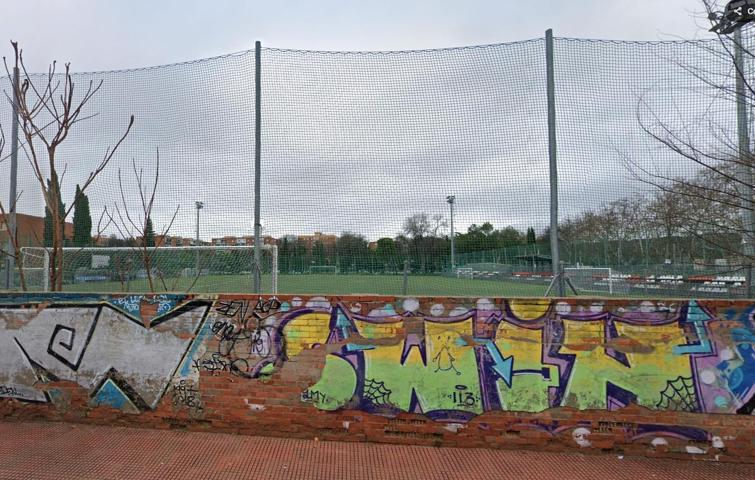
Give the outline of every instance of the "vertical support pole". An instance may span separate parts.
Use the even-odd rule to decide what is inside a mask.
[[[11,142],[11,156],[9,200],[9,207],[7,223],[9,237],[7,244],[6,268],[5,289],[10,290],[15,288],[15,279],[14,275],[15,265],[15,250],[13,241],[16,239],[17,231],[16,214],[17,208],[17,182],[18,160],[18,130],[19,126],[18,113],[18,107],[16,95],[20,75],[18,67],[13,67],[13,74],[12,119]]]
[[[556,128],[555,89],[554,56],[553,30],[549,28],[546,32],[546,59],[548,122],[548,137],[550,192],[550,238],[552,269],[556,286],[556,294],[560,297],[564,296],[564,285],[560,260],[558,238],[558,186]]]
[[[454,220],[454,211],[455,195],[451,195],[447,197],[447,201],[450,206],[450,218],[451,254],[451,261],[452,273],[454,272],[456,267],[455,252],[455,243]]]
[[[753,200],[753,168],[749,145],[750,141],[747,110],[747,89],[744,78],[746,66],[744,61],[741,28],[734,31],[736,83],[737,114],[739,166],[738,170],[740,183],[738,188],[742,204],[741,213],[743,230],[742,235],[742,251],[743,255],[747,297],[751,297],[753,293],[753,258],[755,258],[755,245],[753,245],[753,238],[755,227],[755,216]]]
[[[278,291],[278,249],[277,245],[272,245],[272,270],[271,274],[272,278],[271,283],[272,283],[271,287],[273,295],[277,295]]]
[[[196,235],[195,246],[198,247],[200,246],[200,211],[203,207],[203,203],[199,201],[195,201],[196,213]],[[200,252],[197,248],[195,256],[195,277],[198,277],[200,274]]]
[[[254,280],[254,292],[258,294],[262,294],[261,283],[261,225],[260,221],[261,169],[261,42],[256,40],[255,47],[255,171],[254,194],[254,266],[253,270]]]
[[[405,257],[404,264],[403,272],[402,287],[402,295],[405,296],[408,294],[408,287],[409,265],[409,259]]]

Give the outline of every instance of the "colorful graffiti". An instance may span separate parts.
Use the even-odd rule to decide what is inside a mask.
[[[134,413],[155,407],[170,384],[176,368],[210,309],[211,302],[175,295],[133,296],[106,298],[57,295],[29,305],[30,299],[15,305],[12,298],[0,302],[0,397],[9,397],[24,401],[45,403],[58,401],[56,390],[45,388],[50,382],[71,381],[79,384],[89,393],[91,406],[106,405]]]
[[[376,299],[276,298],[257,299],[171,295],[146,296],[52,295],[35,297],[0,297],[0,396],[30,402],[57,402],[54,381],[73,381],[88,391],[91,406],[103,405],[135,413],[156,408],[165,395],[173,408],[189,410],[193,416],[205,416],[201,385],[206,376],[228,375],[242,382],[273,374],[305,352],[315,352],[325,366],[299,398],[323,410],[353,409],[390,416],[406,411],[452,424],[463,423],[480,414],[497,411],[538,412],[561,406],[584,410],[618,410],[632,403],[653,410],[752,415],[755,405],[755,306],[728,306],[722,302],[631,302],[523,300],[407,299],[380,303]]]
[[[499,410],[535,412],[557,407],[616,410],[633,403],[650,409],[694,412],[751,414],[755,405],[755,366],[753,310],[721,309],[715,312],[695,301],[673,304],[642,303],[611,308],[599,303],[580,305],[543,301],[478,301],[476,307],[442,316],[443,305],[429,305],[430,316],[420,311],[418,301],[406,300],[403,314],[396,313],[392,306],[364,315],[342,303],[329,310],[327,343],[336,343],[341,349],[328,355],[322,377],[302,397],[322,409],[356,408],[370,412],[418,412],[439,420],[464,421],[483,412]],[[297,330],[294,311],[282,324],[285,338]]]

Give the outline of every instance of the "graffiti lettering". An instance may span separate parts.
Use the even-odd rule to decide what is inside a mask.
[[[228,359],[219,353],[215,352],[209,358],[197,359],[193,360],[193,368],[197,371],[205,370],[203,371],[214,372],[227,371],[237,376],[247,376],[247,372],[249,371],[249,364],[245,359],[241,358],[234,359],[229,361]]]
[[[408,319],[398,316],[363,316],[340,306],[328,319],[328,340],[341,342],[340,350],[328,355],[320,381],[311,387],[307,399],[323,410],[334,410],[358,402],[360,409],[371,412],[387,410],[424,413],[434,419],[461,421],[490,410],[540,411],[561,406],[583,409],[619,409],[633,403],[650,409],[693,412],[750,413],[755,402],[755,356],[751,347],[755,336],[751,308],[734,317],[731,309],[722,320],[700,302],[692,301],[679,305],[644,302],[633,308],[609,311],[593,304],[579,310],[565,304],[554,310],[548,301],[508,302],[500,311],[471,311],[462,319],[446,320],[433,315],[413,324],[411,333],[406,333]],[[300,339],[315,332],[310,321],[301,323],[301,332],[290,322],[282,329],[287,338]],[[310,392],[323,394],[321,399]]]
[[[272,311],[277,310],[281,308],[281,302],[277,298],[273,297],[266,300],[260,298],[254,308],[254,312],[267,313]]]
[[[193,383],[185,379],[181,379],[172,385],[172,402],[174,407],[179,407],[183,406],[195,411],[199,411],[204,410],[199,396],[199,392]]]
[[[259,314],[269,314],[280,309],[282,305],[280,301],[275,296],[266,300],[259,298],[253,306],[250,302],[242,301],[220,301],[214,311],[225,317],[231,318],[235,318],[237,323],[245,325],[249,319],[261,320],[267,318]]]
[[[202,370],[214,372],[227,371],[238,376],[254,378],[264,373],[269,373],[276,363],[282,356],[282,344],[279,340],[280,336],[273,312],[281,308],[281,302],[275,298],[264,299],[260,298],[256,302],[238,301],[219,301],[215,309],[217,316],[209,325],[209,331],[217,342],[217,347],[213,347],[212,352],[205,353],[204,358],[192,359],[192,367],[197,371]]]
[[[243,354],[265,358],[269,357],[272,353],[272,337],[276,327],[270,326],[263,326],[257,325],[251,329],[246,326],[237,326],[229,322],[223,321],[216,321],[213,325],[211,329],[220,342],[218,353],[225,356],[229,356],[235,354]],[[248,351],[244,350],[248,347]]]
[[[301,395],[301,400],[305,402],[325,402],[326,400],[325,395],[321,392],[314,390],[305,390]]]
[[[20,391],[15,387],[0,384],[0,396],[15,397],[22,397],[22,395]]]
[[[456,385],[456,391],[446,396],[451,399],[459,407],[472,407],[476,405],[479,399],[473,393],[469,391],[465,385]]]
[[[211,301],[167,294],[163,297],[91,297],[74,306],[69,296],[57,306],[52,296],[40,296],[46,307],[28,315],[27,301],[0,311],[7,316],[27,315],[11,329],[0,329],[0,396],[45,403],[54,398],[40,385],[58,380],[75,382],[87,389],[92,405],[103,405],[136,413],[156,408],[166,391],[173,394],[167,401],[199,412],[201,380],[208,374],[256,378],[313,349],[319,348],[325,360],[319,378],[300,397],[322,410],[354,409],[390,415],[401,412],[424,413],[428,418],[457,424],[489,411],[537,412],[559,407],[618,410],[632,403],[653,410],[749,415],[755,408],[755,332],[753,304],[686,301],[664,303],[621,301],[610,304],[581,299],[568,301],[479,299],[475,304],[460,305],[458,301],[405,299],[387,304],[384,299],[347,303],[293,299],[288,309],[277,298]],[[630,428],[609,424],[589,426],[592,432]],[[140,345],[130,352],[124,345]]]

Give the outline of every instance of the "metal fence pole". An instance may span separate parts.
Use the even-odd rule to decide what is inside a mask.
[[[455,249],[455,243],[454,220],[454,208],[455,196],[449,196],[447,201],[450,205],[450,221],[451,261],[451,265],[452,273],[456,269]]]
[[[277,245],[272,245],[272,251],[271,284],[271,290],[273,295],[277,295],[278,291],[278,271],[279,267],[278,256],[278,249]]]
[[[13,67],[13,95],[12,108],[13,114],[11,136],[11,162],[8,217],[6,224],[8,228],[8,239],[7,246],[5,287],[9,290],[15,288],[15,280],[14,276],[15,264],[15,254],[14,239],[16,238],[17,230],[16,220],[18,152],[18,129],[19,125],[18,114],[18,107],[15,93],[19,84],[19,79],[20,75],[18,67]]]
[[[402,276],[402,295],[405,296],[408,294],[408,287],[409,265],[409,259],[407,258],[404,260],[404,264]]]
[[[753,212],[752,169],[749,147],[750,142],[746,98],[745,73],[741,29],[734,31],[736,79],[737,116],[740,183],[739,187],[742,205],[741,212],[743,229],[742,238],[747,297],[752,295],[752,281],[753,259],[755,255],[755,246],[752,238],[755,227],[755,212]]]
[[[262,293],[261,286],[261,232],[260,213],[261,171],[261,42],[256,40],[255,47],[255,165],[254,210],[254,267],[253,271],[254,279],[254,292],[258,294]]]
[[[560,263],[558,236],[558,187],[557,164],[556,131],[555,90],[554,65],[554,49],[552,29],[547,29],[546,34],[546,62],[547,84],[548,126],[548,138],[550,193],[550,238],[552,269],[556,286],[556,294],[560,297],[564,296],[564,285]]]

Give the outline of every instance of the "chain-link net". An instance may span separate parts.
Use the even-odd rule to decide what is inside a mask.
[[[255,85],[254,51],[170,66],[72,75],[79,97],[91,82],[103,84],[85,107],[82,117],[56,151],[56,165],[66,219],[62,290],[252,291],[252,275],[259,268],[265,292],[500,296],[543,295],[552,280],[545,41],[539,40],[452,49],[394,52],[320,52],[263,48],[261,54],[261,209],[263,266],[253,262]],[[619,42],[555,39],[555,54],[560,250],[567,277],[571,274],[580,291],[610,295],[746,296],[746,255],[741,244],[749,235],[739,203],[741,166],[730,161],[738,140],[732,57],[721,42]],[[42,273],[52,259],[49,213],[27,144],[19,155],[18,247],[30,247],[17,263],[36,262],[27,272],[16,268],[14,285],[32,289],[57,288]],[[86,189],[91,230],[72,208],[77,190],[126,130],[130,114],[136,118],[133,127],[108,164]],[[8,211],[9,148],[7,144],[0,163],[0,197]],[[43,184],[51,177],[41,139],[35,139]],[[7,139],[12,119],[10,102],[0,104],[0,119]],[[38,125],[50,123],[54,113],[41,109]],[[32,81],[42,92],[48,78],[34,74]],[[5,222],[0,227],[1,248],[8,250]],[[12,95],[7,76],[0,87]],[[55,132],[54,122],[42,131]]]
[[[296,274],[307,274],[320,265],[335,265],[338,275],[316,280],[321,291],[401,293],[404,269],[411,273],[407,294],[535,293],[529,285],[501,281],[512,273],[514,259],[490,258],[497,268],[504,268],[500,278],[462,279],[454,267],[466,267],[462,254],[495,246],[497,242],[523,243],[528,226],[540,233],[548,222],[548,169],[545,83],[544,41],[443,50],[379,53],[332,53],[268,49],[263,51],[263,175],[265,179],[262,210],[266,226],[280,238],[281,291],[287,291],[287,278],[297,282]],[[460,259],[452,265],[450,237],[452,205],[454,232],[466,234],[471,229],[480,234],[456,236],[454,248]],[[323,232],[311,247],[302,249],[300,235]],[[491,236],[489,246],[480,240]]]
[[[623,42],[560,39],[556,40],[556,72],[560,205],[559,237],[561,257],[569,267],[603,268],[611,268],[610,283],[601,275],[592,275],[594,290],[607,289],[626,295],[715,296],[746,296],[747,268],[753,257],[743,256],[742,240],[752,241],[752,229],[743,230],[741,197],[737,188],[746,185],[752,195],[752,160],[739,161],[735,86],[734,45],[731,41]],[[745,165],[750,180],[740,183],[741,167]],[[746,78],[752,78],[751,62],[745,60]],[[752,107],[752,93],[746,90],[744,101]]]

